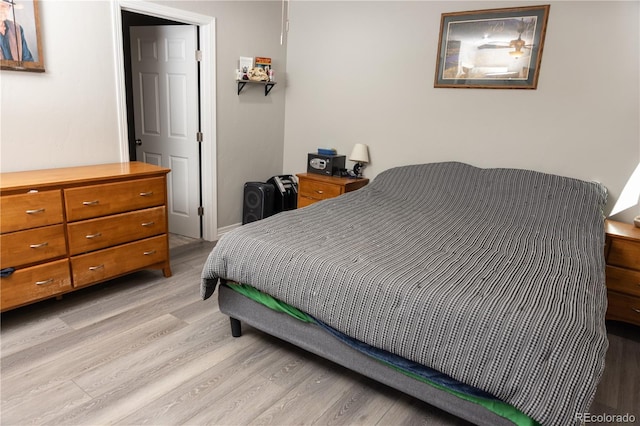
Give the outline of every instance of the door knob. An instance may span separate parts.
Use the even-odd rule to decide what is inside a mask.
[[[135,139],[135,143],[137,146],[141,146],[142,144],[142,140],[140,139]]]

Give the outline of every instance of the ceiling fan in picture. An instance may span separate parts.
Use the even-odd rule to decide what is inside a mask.
[[[522,49],[531,49],[532,45],[525,42],[522,38],[522,33],[526,30],[527,24],[523,17],[518,24],[517,30],[518,34],[518,38],[508,41],[502,41],[488,42],[478,46],[478,49],[515,49],[509,52],[509,56],[510,55],[517,59],[529,53]]]

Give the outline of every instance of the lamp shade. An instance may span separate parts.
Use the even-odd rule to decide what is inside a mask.
[[[364,144],[355,144],[355,145],[348,160],[360,163],[369,163],[368,146]]]
[[[640,198],[640,162],[636,167],[622,191],[610,214],[613,215],[639,204]]]

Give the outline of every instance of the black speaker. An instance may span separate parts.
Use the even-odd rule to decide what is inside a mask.
[[[265,218],[273,214],[274,200],[274,186],[268,183],[258,182],[247,182],[244,186],[243,219],[243,225],[252,222]]]

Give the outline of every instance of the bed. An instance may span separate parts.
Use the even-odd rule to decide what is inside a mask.
[[[605,188],[597,183],[528,170],[500,168],[484,169],[456,161],[396,167],[380,173],[369,185],[357,191],[242,226],[222,236],[209,256],[202,271],[201,294],[206,300],[218,289],[220,311],[230,317],[233,335],[239,336],[242,321],[479,425],[528,424],[559,425],[575,424],[579,413],[587,413],[602,373],[608,344],[604,319],[607,306],[603,256]]]

